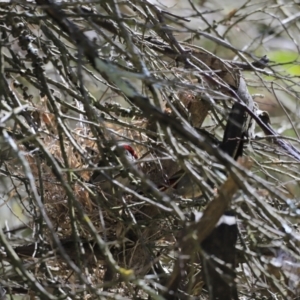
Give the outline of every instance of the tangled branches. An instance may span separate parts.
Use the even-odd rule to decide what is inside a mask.
[[[248,87],[276,97],[288,96],[289,102],[298,100],[298,84],[294,77],[285,74],[281,65],[275,65],[258,46],[280,34],[296,43],[291,37],[290,31],[299,29],[287,4],[270,8],[281,11],[280,23],[272,32],[262,33],[243,49],[234,42],[229,43],[230,32],[263,11],[271,16],[268,7],[251,6],[250,1],[214,23],[207,17],[217,11],[206,11],[189,1],[190,16],[186,17],[161,8],[148,1],[105,1],[90,3],[57,2],[50,0],[36,0],[34,5],[29,2],[1,3],[1,120],[1,162],[3,205],[18,207],[14,212],[18,225],[4,221],[0,234],[2,271],[0,282],[6,292],[12,295],[19,293],[43,299],[92,299],[96,298],[145,299],[261,299],[267,297],[274,299],[296,299],[299,294],[299,236],[294,224],[299,212],[297,207],[299,162],[297,126],[288,110],[291,105],[282,105],[290,123],[281,121],[281,127],[276,126],[263,106],[249,92]],[[190,20],[201,19],[206,25],[201,30],[190,27]],[[295,139],[280,135],[283,129],[295,132]],[[221,36],[217,26],[227,27]]]

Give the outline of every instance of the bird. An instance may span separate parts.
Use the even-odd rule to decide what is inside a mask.
[[[147,153],[143,158],[144,162],[140,164],[141,169],[147,176],[156,186],[160,191],[164,192],[169,195],[174,195],[185,198],[191,198],[199,196],[201,193],[199,186],[195,183],[190,175],[182,169],[178,163],[174,160],[172,158],[161,146],[157,146]]]
[[[138,156],[133,146],[125,143],[118,144],[118,146],[123,151],[129,162],[133,163],[137,162],[137,168],[141,170],[156,186],[161,191],[166,193],[166,194],[186,199],[192,199],[197,198],[203,195],[203,190],[211,189],[211,193],[213,190],[214,184],[209,180],[204,179],[197,182],[190,173],[180,168],[180,166],[173,159],[162,159],[168,157],[167,153],[161,147],[156,148],[142,158],[145,160],[150,159],[150,161],[138,163]],[[90,178],[89,183],[94,184],[101,188],[102,192],[108,194],[112,194],[113,188],[117,189],[117,186],[113,184],[112,180],[117,180],[122,185],[141,193],[143,192],[131,183],[133,182],[125,171],[114,167],[120,164],[117,160],[108,156],[98,162],[98,167],[104,170],[95,170]],[[219,142],[208,133],[204,131],[200,133],[204,135],[215,145],[218,146]],[[106,167],[112,167],[108,170],[104,168]]]
[[[181,198],[190,199],[196,198],[203,195],[203,190],[211,189],[215,186],[209,179],[207,182],[206,174],[200,174],[191,164],[189,169],[193,169],[193,172],[198,173],[200,180],[196,181],[189,171],[183,170],[179,163],[175,160],[173,156],[169,154],[168,150],[161,145],[154,144],[151,148],[142,158],[142,162],[140,164],[140,168],[143,173],[147,175],[150,180],[155,184],[160,191],[164,192],[170,196],[174,195]],[[204,129],[196,128],[197,132],[206,138],[208,142],[217,147],[220,147],[220,141],[212,134]],[[222,174],[216,170],[218,177],[222,176]]]
[[[194,182],[193,177],[183,170],[180,170],[170,177],[167,183],[160,186],[159,189],[167,194],[171,194],[176,195],[183,198],[189,199],[196,198],[202,195],[202,188],[198,184]]]
[[[107,193],[111,193],[116,186],[113,184],[112,180],[117,180],[122,186],[129,187],[131,182],[130,178],[127,173],[126,175],[123,170],[115,167],[120,164],[120,160],[112,159],[109,155],[105,159],[101,159],[98,164],[99,168],[111,167],[111,170],[98,170],[94,171],[89,181],[90,184],[95,184],[101,188],[102,192]],[[138,155],[132,146],[127,144],[119,144],[120,149],[124,151],[125,156],[130,163],[134,163],[138,159]],[[116,154],[117,159],[119,154]]]

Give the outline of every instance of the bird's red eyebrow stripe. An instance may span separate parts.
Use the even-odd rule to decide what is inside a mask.
[[[128,145],[123,145],[124,149],[130,152],[132,156],[136,159],[138,159],[138,157],[136,153],[132,147]]]

